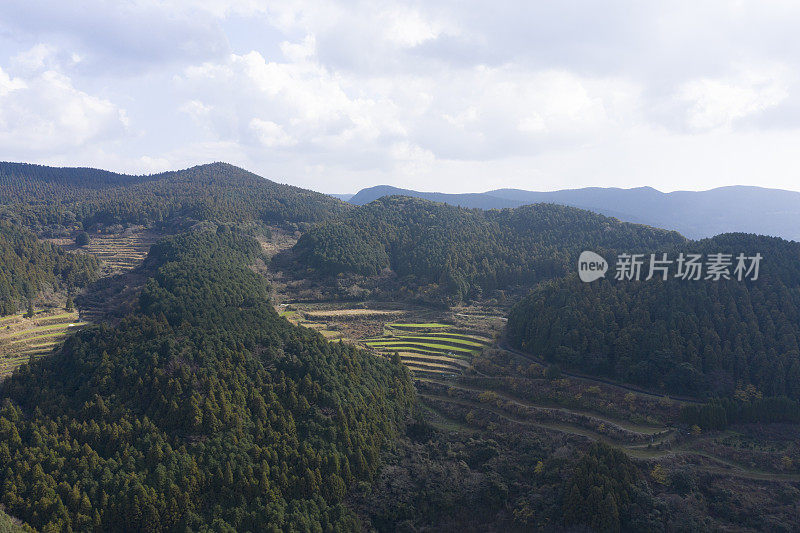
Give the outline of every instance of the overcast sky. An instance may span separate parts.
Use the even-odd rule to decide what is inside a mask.
[[[234,163],[274,180],[328,192],[351,192],[376,184],[453,192],[509,187],[543,190],[589,186],[653,186],[661,190],[705,189],[734,183],[800,189],[800,1],[642,1],[428,0],[416,2],[349,1],[83,0],[1,0],[0,5],[0,160],[97,167],[133,173],[148,173],[220,160]]]

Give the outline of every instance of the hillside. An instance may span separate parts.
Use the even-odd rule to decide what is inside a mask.
[[[348,201],[360,206],[385,196],[403,195],[470,208],[493,209],[517,207],[522,205],[547,202],[586,209],[622,220],[675,230],[688,237],[695,239],[711,237],[720,233],[735,232],[756,233],[800,241],[800,192],[741,186],[722,187],[705,191],[680,191],[663,193],[651,187],[643,187],[627,189],[594,187],[543,192],[514,189],[501,189],[480,193],[451,194],[422,192],[386,186],[375,186],[360,191]]]
[[[71,254],[54,245],[41,242],[29,231],[9,223],[0,221],[0,316],[11,314],[23,309],[45,289],[54,292],[82,287],[95,280],[98,274],[98,261],[93,257],[83,254]]]
[[[145,266],[156,269],[141,294],[139,308],[116,326],[92,326],[71,337],[57,354],[23,367],[0,386],[0,498],[8,513],[43,531],[84,530],[125,531],[255,531],[270,523],[277,530],[291,528],[321,531],[354,530],[356,517],[341,503],[350,485],[370,478],[378,466],[379,451],[406,418],[413,394],[407,371],[400,365],[340,343],[330,343],[313,331],[291,325],[271,308],[265,281],[249,268],[260,252],[257,242],[222,225],[217,231],[195,232],[163,240],[154,246]]]
[[[300,238],[293,250],[295,263],[301,269],[311,267],[325,277],[344,273],[374,276],[390,271],[408,296],[439,302],[454,303],[502,290],[530,286],[539,281],[562,276],[571,271],[578,254],[585,249],[629,248],[646,250],[683,243],[685,239],[677,233],[626,223],[579,209],[546,204],[496,211],[470,210],[408,197],[387,197],[368,204],[314,228]]]
[[[494,196],[489,193],[468,193],[458,194],[431,192],[421,192],[384,185],[380,185],[361,190],[346,201],[356,205],[365,205],[375,200],[388,196],[407,196],[466,208],[497,209],[520,206],[526,203],[537,203],[535,202],[525,202]]]
[[[689,243],[677,250],[689,253],[760,254],[764,257],[757,280],[694,281],[678,279],[641,281],[615,280],[612,276],[590,283],[583,283],[574,275],[541,287],[514,308],[509,316],[508,335],[512,345],[566,368],[609,377],[673,393],[730,396],[752,384],[764,396],[786,396],[800,400],[800,244],[779,239],[743,234],[725,234],[711,239]]]
[[[143,176],[131,176],[85,168],[59,168],[17,163],[0,163],[0,216],[16,219],[33,229],[48,228],[55,229],[120,224],[156,225],[180,218],[196,220],[255,221],[270,223],[295,223],[320,221],[347,210],[348,205],[327,195],[273,182],[229,164],[219,163],[198,166],[183,170]]]

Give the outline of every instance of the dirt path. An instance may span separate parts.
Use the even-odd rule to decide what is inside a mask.
[[[546,422],[519,417],[513,415],[498,408],[488,405],[471,402],[466,400],[431,394],[419,394],[424,399],[432,399],[450,403],[454,403],[472,409],[478,409],[488,411],[499,417],[512,422],[529,426],[533,426],[556,431],[582,436],[594,440],[599,440],[620,447],[625,447],[625,443],[602,434],[590,429],[565,422]],[[670,435],[666,434],[660,439],[652,441],[652,444],[658,445]]]
[[[540,404],[516,397],[509,394],[491,389],[487,389],[471,385],[443,380],[439,380],[432,378],[420,378],[420,381],[426,381],[449,387],[476,392],[490,392],[505,400],[528,408],[551,413],[558,412],[566,414],[572,414],[592,419],[633,432],[648,435],[657,435],[670,430],[665,426],[645,425],[637,424],[629,421],[613,418],[603,414],[599,413],[549,405]]]
[[[561,370],[561,374],[568,377],[597,384],[598,383],[615,387],[642,395],[660,399],[664,398],[680,404],[703,404],[704,402],[694,398],[656,393],[636,386],[622,383],[606,378],[573,372],[569,371]],[[504,340],[497,347],[530,361],[545,366],[549,363],[532,355],[510,347]]]
[[[729,475],[756,480],[779,481],[800,481],[800,474],[784,474],[753,469],[718,457],[708,453],[690,448],[688,444],[681,445],[673,449],[653,449],[641,444],[627,445],[609,437],[588,429],[564,423],[550,423],[518,418],[493,407],[464,400],[436,395],[420,394],[426,408],[448,423],[444,427],[450,430],[454,428],[461,429],[465,427],[464,423],[450,418],[428,403],[425,399],[437,400],[456,404],[473,409],[482,409],[513,423],[566,433],[606,443],[617,447],[632,457],[642,459],[661,459],[669,457],[688,456],[704,457],[720,466],[702,465],[695,465],[695,468],[711,473]],[[664,439],[654,442],[654,446],[660,444]]]

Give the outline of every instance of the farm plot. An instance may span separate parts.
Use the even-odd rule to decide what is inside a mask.
[[[382,334],[385,322],[399,319],[409,311],[402,309],[390,309],[365,305],[347,307],[332,303],[312,304],[304,304],[292,303],[276,305],[276,309],[280,315],[294,324],[317,330],[329,340],[342,340],[356,342],[361,339],[367,338]]]
[[[32,318],[27,318],[22,314],[11,315],[0,319],[0,378],[10,375],[17,367],[31,359],[45,356],[51,353],[53,349],[60,345],[68,335],[87,323],[79,321],[78,312],[67,312],[59,311],[39,311]]]
[[[87,252],[97,256],[116,272],[126,271],[134,268],[142,262],[148,252],[150,247],[156,241],[156,236],[145,231],[137,231],[128,233],[107,235],[96,234],[91,236],[90,243],[83,249]]]
[[[491,343],[490,339],[471,332],[455,331],[455,326],[438,323],[394,323],[385,325],[384,336],[365,339],[362,343],[369,348],[384,355],[398,354],[403,362],[416,374],[459,374],[468,366],[473,356]]]
[[[388,316],[401,315],[405,312],[401,310],[390,310],[368,309],[356,308],[354,309],[342,309],[326,310],[306,311],[305,316],[311,320],[340,320],[357,319],[384,318]]]
[[[131,227],[123,232],[110,234],[94,233],[89,233],[90,243],[80,248],[75,247],[72,239],[49,239],[54,243],[60,245],[69,250],[79,249],[84,252],[97,256],[104,264],[109,273],[118,273],[131,270],[140,265],[149,251],[150,247],[157,239],[159,235],[153,232],[140,227]]]

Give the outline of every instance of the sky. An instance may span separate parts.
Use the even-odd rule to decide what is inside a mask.
[[[230,162],[276,181],[330,193],[351,193],[368,186],[386,184],[426,191],[465,192],[507,187],[546,190],[592,186],[651,186],[663,191],[698,190],[739,183],[800,191],[800,1],[710,1],[444,0],[406,1],[112,0],[3,0],[0,4],[0,159],[64,166],[88,166],[141,175],[216,161]]]

